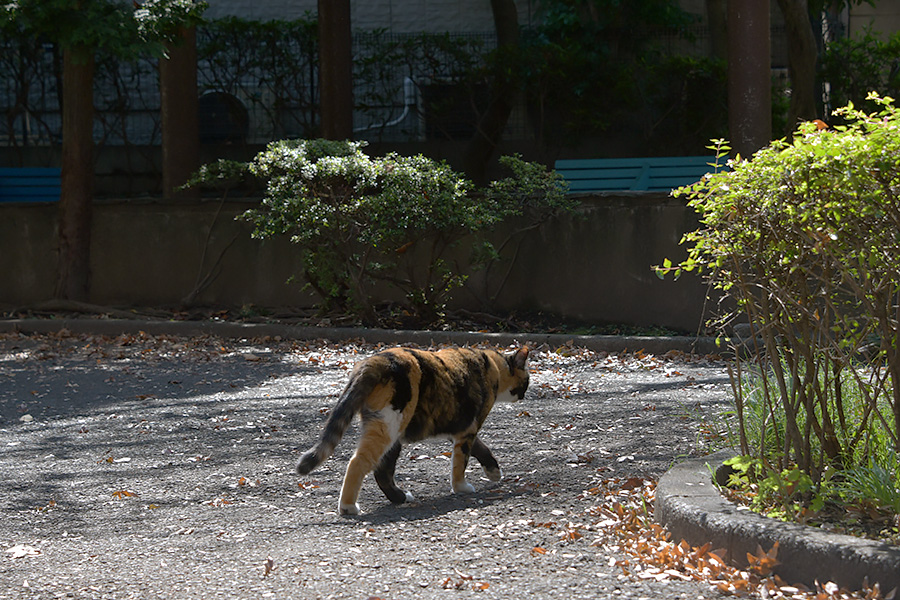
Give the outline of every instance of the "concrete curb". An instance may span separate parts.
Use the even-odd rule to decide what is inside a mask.
[[[664,337],[636,336],[604,336],[528,333],[500,333],[397,330],[358,328],[334,328],[272,324],[242,323],[219,321],[168,321],[113,319],[0,319],[0,333],[56,333],[64,329],[76,334],[117,335],[128,333],[135,334],[142,331],[152,335],[190,336],[207,334],[227,338],[250,338],[279,336],[284,339],[324,339],[336,342],[361,339],[371,343],[414,343],[423,345],[448,343],[460,345],[482,343],[503,346],[519,343],[536,347],[546,344],[554,348],[568,344],[593,350],[610,352],[639,351],[657,355],[672,351],[704,355],[720,352],[713,338],[680,336]]]
[[[878,583],[885,594],[900,586],[900,548],[873,541],[825,531],[818,528],[777,521],[737,507],[723,498],[713,484],[711,472],[722,466],[723,461],[734,455],[734,451],[723,451],[704,458],[685,461],[669,470],[660,480],[657,488],[654,512],[656,520],[668,528],[674,540],[683,539],[696,547],[710,541],[713,548],[726,549],[727,560],[744,566],[747,553],[757,554],[757,545],[768,551],[777,540],[779,544],[775,573],[788,582],[814,586],[816,581],[823,584],[830,581],[852,590],[862,589],[866,580],[870,586]]]

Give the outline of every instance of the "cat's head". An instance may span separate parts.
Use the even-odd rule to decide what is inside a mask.
[[[526,366],[529,350],[527,346],[523,346],[515,352],[504,356],[508,365],[508,372],[502,375],[500,389],[505,391],[505,399],[512,402],[523,399],[529,383],[529,373]]]

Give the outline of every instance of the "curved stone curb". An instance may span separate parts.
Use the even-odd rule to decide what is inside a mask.
[[[735,454],[731,451],[723,451],[704,458],[688,460],[672,468],[661,478],[657,487],[654,514],[657,521],[668,528],[674,540],[683,539],[695,547],[711,541],[712,548],[726,549],[727,560],[746,566],[746,553],[757,554],[758,545],[768,551],[777,540],[779,546],[775,571],[785,581],[812,586],[818,581],[823,584],[830,581],[852,590],[862,589],[866,578],[870,586],[878,582],[885,593],[900,586],[900,549],[882,543],[772,519],[738,508],[723,498],[713,484],[710,468],[714,471],[728,458]]]
[[[415,343],[424,345],[446,343],[463,345],[485,342],[503,347],[517,343],[526,343],[534,347],[546,344],[555,347],[571,344],[596,351],[617,352],[626,351],[642,351],[649,354],[663,354],[672,350],[692,354],[713,354],[720,351],[713,338],[681,336],[666,337],[545,334],[537,333],[493,333],[446,331],[391,330],[383,329],[314,327],[279,324],[267,324],[206,321],[164,321],[117,319],[0,319],[0,332],[55,333],[64,329],[80,334],[113,335],[144,332],[153,335],[171,335],[186,336],[206,334],[229,338],[281,337],[285,339],[324,339],[335,341],[362,339],[370,343]]]

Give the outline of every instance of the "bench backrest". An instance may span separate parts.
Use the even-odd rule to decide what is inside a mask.
[[[61,170],[57,168],[41,168],[37,167],[9,168],[0,168],[0,202],[56,202],[60,200],[61,186]]]
[[[682,156],[680,157],[658,157],[562,160],[556,161],[555,168],[567,181],[572,192],[619,191],[627,190],[636,191],[667,191],[699,181],[705,174],[714,170],[710,164],[715,162],[715,156]]]

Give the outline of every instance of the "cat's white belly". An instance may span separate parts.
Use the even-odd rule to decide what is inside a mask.
[[[496,402],[500,403],[502,402],[509,403],[516,402],[520,399],[516,395],[512,394],[509,390],[502,392],[497,395]]]
[[[385,424],[388,433],[393,441],[397,440],[399,438],[402,421],[402,413],[388,406],[379,411],[378,414],[381,421]]]

